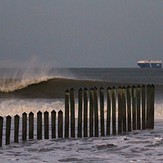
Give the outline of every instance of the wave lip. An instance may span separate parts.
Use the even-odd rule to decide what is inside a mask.
[[[47,81],[53,78],[54,77],[45,76],[43,77],[38,78],[24,79],[7,79],[3,80],[5,79],[0,80],[0,91],[3,92],[14,92],[14,91],[22,89],[28,87],[29,85],[36,84],[40,83],[44,81]]]

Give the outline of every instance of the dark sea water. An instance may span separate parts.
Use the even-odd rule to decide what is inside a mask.
[[[57,111],[64,110],[64,94],[66,89],[74,88],[77,95],[77,90],[80,88],[103,87],[105,88],[114,86],[116,87],[121,86],[151,84],[155,84],[155,129],[146,131],[135,131],[135,132],[126,134],[126,135],[96,138],[78,139],[52,140],[31,141],[26,143],[12,144],[4,147],[0,149],[0,162],[59,162],[116,162],[163,162],[163,103],[163,69],[121,68],[73,68],[67,69],[0,69],[0,116],[5,116],[9,115],[13,116],[17,114],[21,115],[24,111],[28,113],[31,111],[35,113],[39,111],[51,111],[54,109]],[[75,105],[77,108],[77,100]]]

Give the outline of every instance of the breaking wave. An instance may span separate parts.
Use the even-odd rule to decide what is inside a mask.
[[[5,80],[7,79],[3,80],[3,78],[0,82],[0,91],[3,92],[11,92],[25,88],[33,84],[37,84],[43,82],[43,81],[47,81],[53,78],[54,77],[49,77],[45,76],[43,77],[37,78],[27,79],[23,80],[25,79],[9,79]]]

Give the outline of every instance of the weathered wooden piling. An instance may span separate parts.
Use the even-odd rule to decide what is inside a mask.
[[[116,89],[114,86],[112,89],[112,134],[115,135],[116,135]]]
[[[121,134],[122,132],[122,123],[123,125],[122,116],[122,89],[120,86],[118,89],[118,133]]]
[[[66,90],[65,95],[65,138],[68,138],[69,136],[69,92],[70,94],[69,90]]]
[[[46,112],[44,112],[44,137],[45,139],[49,139],[49,114],[46,110]]]
[[[141,129],[141,125],[140,114],[140,92],[141,92],[140,88],[141,90],[140,86],[137,86],[137,128],[138,130]]]
[[[104,116],[104,88],[101,87],[100,90],[100,118],[101,132],[101,136],[105,136],[105,129]]]
[[[10,140],[11,126],[11,116],[7,116],[6,119],[6,145],[10,144]]]
[[[20,119],[19,115],[15,115],[14,118],[14,142],[19,142],[19,119]]]
[[[77,136],[80,137],[82,137],[82,101],[83,101],[82,97],[83,93],[82,89],[79,89],[78,94],[78,132]]]
[[[86,87],[84,90],[84,137],[87,137],[88,135],[88,90]]]
[[[107,89],[107,117],[106,130],[106,135],[109,136],[110,134],[110,126],[111,112],[111,89],[109,86]]]
[[[42,113],[40,110],[37,114],[37,138],[38,140],[42,139]]]
[[[136,87],[134,86],[132,86],[132,124],[133,130],[136,130],[137,129],[136,120],[136,111],[137,107],[136,102],[137,104],[136,95]]]
[[[2,143],[3,133],[3,117],[0,116],[0,147],[2,147]]]
[[[74,90],[72,87],[70,90],[70,101],[71,115],[71,137],[74,138],[75,138],[75,103]]]
[[[29,139],[33,139],[34,137],[34,116],[33,112],[30,112],[29,115]]]
[[[93,137],[93,114],[94,100],[94,91],[92,87],[90,90],[90,95],[89,93],[90,97],[90,101],[89,114],[89,136],[92,137]]]
[[[51,113],[51,129],[52,135],[51,133],[52,139],[55,138],[56,138],[56,112],[54,109]]]
[[[128,127],[127,125],[128,131],[129,133],[132,129],[131,124],[131,97],[132,99],[131,94],[131,88],[129,85],[127,88],[127,116],[128,122],[127,120],[128,124]]]
[[[126,125],[127,127],[126,122],[126,89],[124,86],[122,89],[122,115],[123,119],[122,117],[123,121],[123,132],[126,132]]]
[[[98,117],[98,96],[97,89],[95,86],[94,91],[94,136],[97,137],[99,136],[99,127],[98,124],[99,126],[98,122],[99,124]]]
[[[142,129],[145,130],[146,128],[146,88],[144,84],[142,87],[142,94],[141,92],[142,96],[141,95],[142,98]]]
[[[155,87],[152,83],[151,88],[151,129],[154,129],[154,110],[155,96]]]
[[[147,85],[147,129],[153,129],[154,127],[154,85]]]
[[[147,85],[147,109],[146,122],[146,128],[149,129],[150,127],[150,102],[151,98],[150,91],[150,85]]]
[[[22,140],[25,141],[27,140],[27,113],[24,112],[22,115]]]
[[[58,138],[63,138],[63,112],[60,110],[58,113]]]

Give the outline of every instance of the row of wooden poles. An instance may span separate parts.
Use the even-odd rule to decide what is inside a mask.
[[[78,108],[75,108],[75,100],[74,89],[67,90],[65,93],[65,106],[64,117],[63,115],[63,111],[60,110],[57,114],[54,109],[51,113],[51,127],[49,124],[49,115],[48,111],[44,112],[44,118],[41,111],[37,112],[37,140],[42,139],[43,135],[43,131],[42,130],[44,125],[44,138],[49,140],[49,132],[51,129],[51,138],[87,137],[91,137],[106,136],[120,134],[134,130],[147,129],[154,129],[154,85],[141,86],[134,86],[122,87],[114,88],[116,87],[107,88],[106,92],[103,88],[97,89],[98,88],[84,89],[79,89],[78,94]],[[34,115],[31,111],[27,118],[27,113],[22,113],[22,140],[25,141],[27,140],[27,128],[28,128],[28,139],[34,139]],[[19,115],[14,115],[14,142],[19,142],[19,137],[20,119]],[[11,116],[6,116],[6,124],[5,143],[6,145],[10,144],[11,126]],[[3,130],[3,124],[4,118],[0,116],[0,146],[2,146]],[[78,109],[78,116],[75,121],[75,110]],[[104,111],[105,101],[107,103]],[[106,99],[104,98],[106,93]]]

